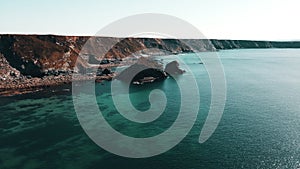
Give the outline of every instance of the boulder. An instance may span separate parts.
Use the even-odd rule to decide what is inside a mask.
[[[110,70],[106,68],[102,71],[102,75],[108,75],[112,73],[111,70]]]

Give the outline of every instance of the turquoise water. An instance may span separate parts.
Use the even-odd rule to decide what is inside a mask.
[[[180,55],[181,59],[185,61],[196,76],[200,91],[201,99],[200,110],[195,125],[182,142],[167,152],[154,157],[142,159],[133,159],[116,156],[102,149],[90,140],[81,127],[76,117],[73,105],[71,91],[62,90],[71,86],[65,86],[38,93],[12,97],[0,97],[0,169],[59,168],[68,168],[72,169],[83,168],[181,168],[277,168],[298,169],[300,166],[300,49],[262,49],[258,50],[231,50],[218,52],[224,67],[227,84],[227,99],[224,113],[218,128],[209,140],[202,144],[198,143],[199,135],[207,115],[211,99],[209,78],[203,65],[199,64],[198,58],[193,54]],[[146,111],[149,107],[148,95],[150,91],[156,88],[164,90],[168,99],[168,103],[164,114],[158,119],[148,124],[137,124],[124,119],[115,109],[111,101],[110,88],[110,81],[103,84],[97,84],[96,89],[98,104],[108,122],[117,130],[127,135],[137,137],[149,137],[160,133],[172,125],[177,116],[180,103],[180,93],[174,80],[169,78],[165,81],[144,86],[132,86],[130,98],[137,109]],[[166,56],[163,61],[173,60],[176,56]],[[200,53],[204,56],[210,53]]]

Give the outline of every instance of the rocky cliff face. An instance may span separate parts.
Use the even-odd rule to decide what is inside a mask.
[[[100,37],[93,38],[89,40],[90,37],[70,36],[38,35],[0,35],[0,52],[7,61],[5,63],[14,68],[23,75],[29,75],[35,77],[41,77],[47,75],[52,75],[64,73],[69,73],[74,71],[78,71],[78,69],[89,67],[89,64],[95,64],[99,63],[100,58],[115,59],[120,59],[128,56],[134,53],[148,49],[153,48],[169,53],[167,54],[173,53],[192,52],[189,47],[178,40],[169,39],[129,38],[124,39]],[[82,48],[86,43],[88,47]],[[79,56],[80,51],[83,55]],[[110,45],[116,43],[116,45],[112,46]]]
[[[293,48],[300,48],[300,42],[278,42],[256,41],[244,41],[222,40],[188,40],[166,39],[136,38],[129,38],[123,39],[103,37],[96,37],[89,40],[90,37],[84,36],[66,36],[44,35],[0,35],[0,44],[1,64],[0,72],[1,77],[8,76],[8,72],[15,71],[17,76],[25,75],[26,76],[41,77],[49,75],[68,74],[90,66],[90,64],[97,64],[101,58],[114,59],[119,59],[127,57],[132,54],[138,52],[149,55],[153,54],[153,50],[147,53],[147,49],[157,49],[157,52],[161,54],[176,54],[188,52],[192,52],[192,49],[196,49],[199,51],[212,51],[218,49],[260,48],[284,48],[288,47]],[[86,43],[89,48],[82,48]],[[79,56],[80,51],[85,55]],[[188,47],[187,42],[192,45]],[[14,73],[11,74],[15,77]],[[116,44],[113,46],[110,44]]]
[[[257,41],[239,40],[210,40],[214,47],[219,50],[234,49],[245,49],[254,48],[252,49],[259,48],[300,48],[300,42],[282,42],[264,41]]]
[[[0,55],[0,73],[1,71],[0,81],[10,80],[18,78],[22,78],[20,77],[22,76],[20,72],[11,66],[10,65],[6,59],[1,53]]]
[[[10,65],[19,71],[24,75],[29,75],[39,77],[51,72],[60,71],[65,72],[70,71],[74,68],[80,47],[84,44],[85,40],[84,38],[76,37],[49,36],[29,35],[30,36],[15,35],[0,35],[0,52],[6,59]]]

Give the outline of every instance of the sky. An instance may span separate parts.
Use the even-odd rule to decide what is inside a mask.
[[[103,27],[121,18],[137,14],[148,13],[158,13],[171,15],[182,19],[190,23],[199,29],[207,38],[216,39],[237,39],[260,40],[300,40],[300,24],[299,20],[300,12],[300,0],[92,0],[90,1],[76,0],[0,0],[0,34],[12,33],[25,34],[47,34],[70,35],[94,35]]]

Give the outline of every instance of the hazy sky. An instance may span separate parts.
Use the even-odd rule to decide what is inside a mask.
[[[118,19],[135,14],[146,13],[159,13],[172,15],[188,21],[199,29],[207,38],[230,39],[277,40],[291,40],[300,39],[300,24],[299,20],[300,14],[300,0],[106,0],[94,0],[90,1],[64,0],[0,0],[0,18],[1,22],[0,29],[0,33],[52,34],[75,35],[93,35],[104,26]]]

